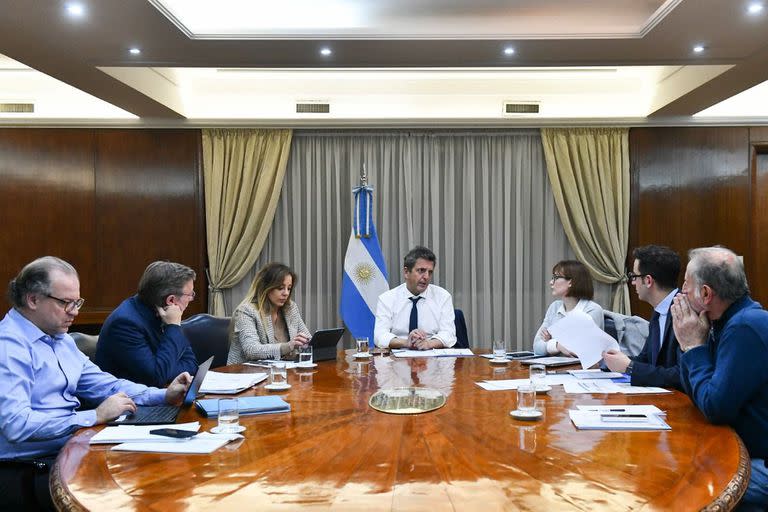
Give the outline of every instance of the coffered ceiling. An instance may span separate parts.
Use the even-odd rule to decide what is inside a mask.
[[[0,113],[0,125],[255,126],[346,126],[616,124],[768,123],[768,6],[745,0],[291,0],[268,2],[249,0],[0,0],[0,100],[1,104],[32,105],[33,112]],[[536,105],[539,113],[507,114],[504,104]],[[296,103],[328,105],[313,112],[297,113]]]

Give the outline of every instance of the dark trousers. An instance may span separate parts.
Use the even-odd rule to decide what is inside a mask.
[[[0,460],[0,511],[55,511],[49,489],[49,472],[55,460],[55,456],[31,460]]]

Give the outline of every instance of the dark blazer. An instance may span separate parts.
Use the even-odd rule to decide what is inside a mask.
[[[103,370],[119,377],[150,386],[164,387],[178,375],[185,371],[194,374],[197,370],[196,358],[180,326],[163,324],[156,312],[142,302],[137,295],[122,302],[107,318],[99,335],[95,359],[96,364]]]
[[[651,345],[648,338],[641,351],[638,355],[631,358],[634,362],[630,384],[640,386],[670,387],[682,390],[680,375],[679,360],[682,354],[672,326],[671,314],[668,310],[667,320],[662,338],[663,341],[655,365],[651,364],[652,358]]]

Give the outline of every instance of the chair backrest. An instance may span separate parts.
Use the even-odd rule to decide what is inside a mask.
[[[454,309],[455,317],[455,323],[457,340],[455,346],[457,348],[470,348],[469,345],[468,331],[466,322],[465,317],[462,310],[458,309]]]
[[[621,351],[630,356],[634,356],[640,353],[648,335],[648,321],[637,316],[629,316],[606,310],[604,310],[604,330],[618,341]]]
[[[229,349],[229,339],[228,334],[230,321],[230,317],[217,317],[207,314],[197,314],[181,322],[181,328],[188,340],[199,365],[213,355],[214,359],[211,367],[226,366]]]
[[[98,340],[98,335],[92,335],[76,332],[70,332],[69,334],[74,340],[78,349],[82,352],[93,362],[95,362],[95,357]]]

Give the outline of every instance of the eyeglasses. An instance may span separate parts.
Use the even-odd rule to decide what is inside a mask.
[[[627,281],[631,283],[635,280],[634,279],[643,277],[647,276],[651,276],[651,274],[636,274],[630,271],[626,273],[626,275]]]
[[[551,279],[552,282],[554,282],[558,280],[559,279],[569,279],[567,276],[558,274],[552,274]]]
[[[188,296],[193,300],[195,299],[196,295],[194,291],[194,290],[190,293],[179,293],[178,295],[184,296]]]
[[[68,313],[72,313],[75,311],[79,311],[83,305],[86,300],[82,298],[74,300],[67,300],[63,299],[47,294],[45,296],[54,300],[60,303],[63,307],[64,311]]]

